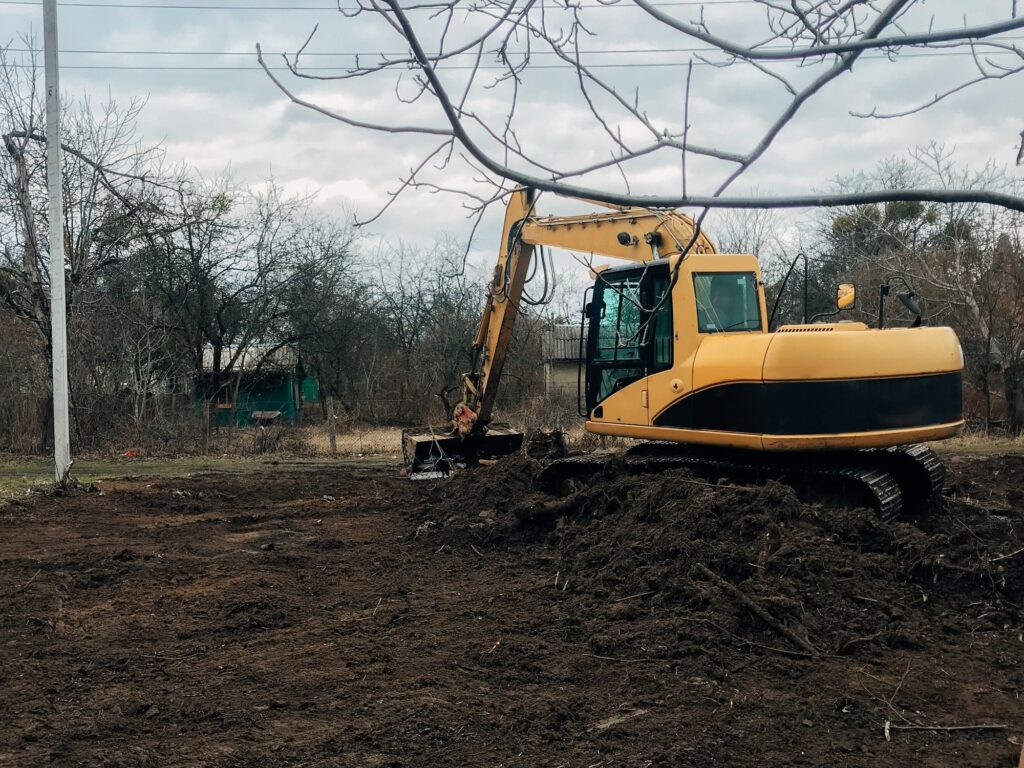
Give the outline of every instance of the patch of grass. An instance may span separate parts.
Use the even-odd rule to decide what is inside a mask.
[[[210,473],[241,475],[266,472],[268,468],[284,466],[290,471],[317,471],[341,464],[350,464],[355,461],[372,463],[381,459],[359,459],[353,455],[331,460],[320,458],[303,458],[292,455],[275,454],[256,457],[202,455],[170,458],[159,457],[126,459],[102,458],[88,458],[75,461],[72,474],[78,480],[86,484],[132,477],[162,479],[177,478]],[[22,495],[33,488],[41,488],[54,483],[53,460],[46,457],[32,457],[0,455],[0,499]],[[387,467],[394,466],[394,461],[387,460]]]
[[[396,428],[356,428],[337,434],[337,455],[332,458],[326,426],[271,428],[278,437],[268,452],[257,452],[255,446],[263,433],[257,428],[235,429],[229,438],[226,428],[217,435],[209,455],[147,455],[144,449],[138,449],[138,457],[128,459],[108,454],[75,458],[72,476],[84,483],[128,477],[172,478],[205,473],[224,473],[241,474],[264,470],[267,465],[287,464],[290,469],[314,469],[330,465],[335,459],[340,462],[361,457],[401,458],[401,430]],[[0,454],[0,498],[20,495],[34,487],[44,487],[54,482],[53,460],[49,457]]]
[[[1015,454],[1024,453],[1024,436],[1017,437],[1001,436],[986,436],[980,433],[968,433],[957,437],[928,444],[931,448],[940,453],[958,453],[980,455]]]
[[[81,482],[86,483],[132,476],[158,477],[179,477],[206,472],[238,472],[251,471],[256,465],[255,461],[235,457],[194,456],[178,458],[103,459],[99,458],[75,459],[72,475]],[[54,468],[52,459],[44,457],[0,456],[0,496],[18,495],[33,487],[41,487],[54,483]]]
[[[357,427],[337,434],[337,456],[388,455],[401,456],[401,430],[396,428],[372,427],[361,428]],[[326,427],[316,426],[301,429],[305,452],[314,456],[331,456],[329,437]]]

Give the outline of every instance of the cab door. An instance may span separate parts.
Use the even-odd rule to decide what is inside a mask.
[[[653,314],[650,331],[651,340],[649,374],[646,380],[648,390],[647,397],[648,406],[647,423],[650,424],[655,416],[672,402],[690,389],[692,362],[694,350],[693,339],[686,336],[680,337],[679,327],[686,322],[688,305],[679,299],[681,295],[685,295],[688,287],[684,275],[679,275],[673,287],[671,277],[671,268],[674,263],[674,258],[663,270],[651,276],[651,290]]]
[[[673,356],[672,302],[666,295],[670,281],[667,263],[654,263],[645,267],[606,271],[600,275],[595,285],[587,344],[586,404],[588,413],[614,395],[618,420],[628,423],[648,424],[648,375],[671,368]]]
[[[643,362],[641,333],[643,304],[641,286],[643,275],[642,269],[608,271],[599,275],[594,288],[587,348],[586,404],[588,413],[610,396],[643,379],[645,371]]]

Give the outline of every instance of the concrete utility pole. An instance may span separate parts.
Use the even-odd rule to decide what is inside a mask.
[[[46,103],[47,174],[49,210],[49,231],[51,304],[50,311],[52,354],[52,369],[55,475],[57,483],[66,482],[69,477],[71,466],[69,429],[69,391],[67,367],[66,303],[65,288],[62,180],[60,126],[60,106],[57,21],[57,0],[43,0]]]

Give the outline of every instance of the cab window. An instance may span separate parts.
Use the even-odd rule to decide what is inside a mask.
[[[591,402],[599,402],[614,392],[644,376],[641,354],[641,286],[640,275],[619,279],[607,280],[601,292],[601,313],[598,320],[596,346],[592,363],[593,371],[588,377],[597,391],[591,394]]]
[[[640,280],[635,278],[609,282],[603,293],[603,313],[600,318],[596,354],[598,360],[640,362],[640,336],[641,309]]]
[[[704,333],[758,331],[762,328],[756,273],[695,273],[693,277],[697,309],[698,331]]]

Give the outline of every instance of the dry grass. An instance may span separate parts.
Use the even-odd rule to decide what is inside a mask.
[[[401,455],[401,430],[397,428],[368,427],[337,434],[337,456],[392,455]],[[296,431],[302,433],[301,438],[304,449],[304,455],[331,456],[329,436],[324,426],[302,428]]]
[[[337,456],[401,456],[401,430],[397,428],[368,427],[337,434]],[[328,433],[325,427],[317,426],[287,430],[277,451],[315,457],[331,457]],[[601,438],[585,431],[582,423],[578,422],[564,430],[569,450],[595,450],[602,447]],[[611,437],[604,440],[604,447],[611,449],[628,445],[632,441]],[[515,427],[528,434],[532,429],[523,423],[513,423]]]
[[[968,432],[958,437],[929,444],[933,449],[941,453],[957,453],[981,455],[1008,454],[1017,454],[1024,453],[1024,435],[1016,437],[1002,436],[987,436],[980,432]]]
[[[204,456],[194,452],[174,453],[135,448],[135,458],[120,458],[123,448],[76,457],[75,475],[86,482],[101,478],[132,475],[174,476],[206,471],[250,471],[263,460],[283,460],[307,458],[314,462],[330,462],[332,456],[326,426],[317,425],[303,427],[241,428],[221,431],[212,442],[210,454]],[[401,459],[401,429],[389,427],[351,428],[337,435],[337,459],[380,457],[389,461]],[[0,454],[0,498],[23,493],[27,487],[50,483],[51,461],[48,457]],[[1024,454],[1024,437],[986,436],[977,431],[930,445],[942,454],[986,455]],[[570,423],[567,419],[563,427],[570,450],[620,449],[630,445],[631,441],[610,437],[602,441],[600,437],[586,432],[581,422]],[[528,433],[524,419],[509,419],[519,428]]]
[[[260,456],[294,456],[318,458],[328,458],[332,456],[326,425],[303,426],[299,427],[282,425],[267,427],[223,428],[213,435],[210,444],[209,455],[241,457]],[[401,429],[388,427],[364,427],[350,429],[337,434],[337,457],[401,455]],[[163,453],[140,446],[137,450],[139,456],[155,457]],[[186,454],[202,453],[198,446],[195,450],[182,452]],[[178,455],[176,451],[168,456]]]
[[[150,477],[157,478],[186,477],[207,472],[242,473],[256,471],[264,464],[249,458],[210,455],[206,456],[160,457],[148,458],[144,457],[128,459],[109,457],[76,458],[73,467],[73,476],[85,485],[105,480],[127,477]],[[44,488],[53,484],[53,462],[51,457],[0,454],[0,500],[20,496],[33,489]]]

